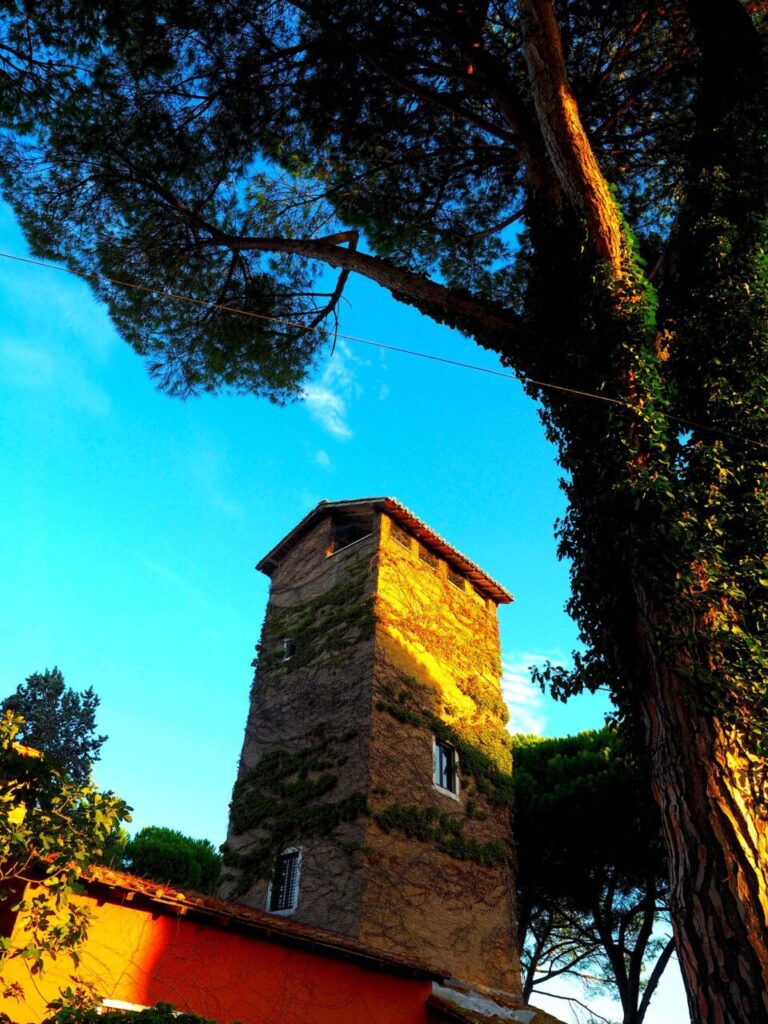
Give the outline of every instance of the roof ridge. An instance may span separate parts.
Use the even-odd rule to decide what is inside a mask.
[[[501,605],[514,601],[513,595],[478,565],[458,550],[396,498],[389,496],[377,496],[331,501],[324,498],[288,532],[255,566],[259,570],[270,576],[276,559],[309,528],[315,519],[335,508],[340,509],[358,505],[369,505],[387,512],[414,533],[416,537],[434,548],[465,575],[470,583]]]

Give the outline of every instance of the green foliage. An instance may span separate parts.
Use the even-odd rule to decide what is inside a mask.
[[[353,647],[365,637],[372,637],[375,622],[370,593],[366,591],[368,560],[359,558],[347,563],[344,580],[327,591],[283,608],[271,606],[258,650],[257,662],[263,681],[278,683],[284,669],[293,672],[321,659],[326,663],[341,661]],[[282,640],[289,636],[295,644],[295,651],[289,663],[283,663]]]
[[[116,870],[124,870],[126,848],[130,840],[128,831],[116,822],[110,833],[105,839],[101,855],[96,859],[97,863]]]
[[[527,899],[564,897],[580,910],[588,910],[610,875],[624,892],[643,887],[649,874],[663,880],[666,870],[658,810],[649,795],[647,781],[625,753],[616,729],[608,728],[555,739],[519,736],[513,738],[515,811],[514,818],[519,854],[519,880]]]
[[[0,722],[0,881],[4,899],[11,899],[24,926],[13,943],[9,937],[0,938],[1,960],[22,958],[34,975],[43,969],[47,960],[68,956],[76,967],[79,948],[87,935],[88,911],[70,901],[79,878],[92,862],[102,855],[104,845],[120,820],[130,820],[126,804],[111,793],[101,793],[88,786],[81,786],[55,768],[45,756],[16,742],[24,725],[21,719],[7,711]],[[19,887],[32,882],[25,894]]]
[[[121,1011],[119,1019],[139,1022],[139,1024],[217,1024],[199,1015],[176,1010],[171,1004],[159,1003],[155,1007],[137,1011]],[[104,1018],[103,1014],[97,1008],[77,1007],[69,1007],[62,1008],[46,1020],[43,1024],[103,1024]]]
[[[551,381],[573,392],[531,385],[563,467],[570,508],[560,527],[561,553],[573,562],[571,612],[579,623],[584,649],[575,675],[549,674],[557,694],[608,685],[624,718],[636,714],[637,682],[627,596],[637,586],[654,595],[653,644],[689,679],[703,709],[736,724],[756,753],[768,742],[766,624],[767,463],[757,445],[766,428],[766,80],[761,19],[734,13],[719,46],[709,47],[702,15],[669,19],[636,0],[617,6],[570,2],[562,9],[570,84],[623,223],[624,241],[620,281],[601,264],[578,202],[556,202],[552,169],[531,166],[542,141],[514,5],[442,12],[439,21],[398,4],[335,3],[331,20],[322,4],[251,3],[247,30],[227,3],[140,4],[128,19],[113,0],[71,1],[15,10],[0,27],[0,60],[7,44],[6,140],[0,158],[8,192],[36,253],[61,256],[79,270],[141,282],[143,292],[96,284],[124,335],[148,359],[162,386],[183,394],[226,387],[256,391],[279,401],[297,397],[323,343],[316,326],[335,315],[337,300],[314,290],[319,262],[345,274],[355,232],[364,231],[369,255],[356,268],[431,316],[469,332],[529,380]],[[168,302],[163,291],[186,292],[202,305]],[[513,237],[506,228],[523,209],[524,230]],[[191,74],[197,83],[194,103],[182,85]],[[212,302],[245,310],[245,317],[212,307]],[[574,392],[601,395],[603,405]]]
[[[616,729],[608,729],[555,739],[526,736],[514,737],[515,793],[514,833],[516,837],[518,906],[525,995],[564,973],[601,979],[600,985],[615,988],[624,1008],[624,1021],[640,1024],[672,949],[670,939],[653,934],[653,927],[665,917],[667,867],[660,832],[660,818],[641,771],[627,754]]]
[[[603,281],[593,256],[581,244],[583,225],[553,222],[544,209],[532,224],[525,272],[524,313],[543,358],[531,376],[551,373],[550,351],[574,369],[569,383],[588,391],[625,396],[628,408],[595,405],[567,396],[543,396],[545,420],[567,474],[565,486],[570,508],[560,527],[561,553],[571,560],[573,591],[569,609],[579,623],[585,652],[577,657],[573,674],[549,667],[539,678],[562,698],[586,688],[609,687],[621,718],[629,721],[639,735],[638,696],[649,683],[630,652],[638,639],[629,612],[639,587],[649,596],[641,614],[656,657],[686,680],[698,710],[735,729],[736,741],[759,758],[768,753],[768,631],[768,590],[763,584],[768,556],[768,462],[763,444],[768,420],[768,285],[765,253],[768,236],[768,133],[764,115],[768,89],[760,36],[744,30],[738,59],[723,44],[707,55],[707,61],[743,63],[738,81],[732,68],[700,88],[694,108],[698,123],[685,154],[689,164],[676,222],[655,280],[652,301],[637,250],[628,249],[632,316],[625,317],[627,294],[617,312],[614,292]],[[562,281],[555,310],[547,282],[553,273]],[[753,768],[765,777],[758,759]]]
[[[511,807],[513,799],[513,783],[511,774],[503,769],[509,762],[510,737],[503,726],[505,715],[490,721],[483,717],[481,729],[476,723],[457,721],[450,725],[438,715],[436,691],[410,676],[397,671],[384,687],[375,707],[401,722],[424,729],[456,750],[458,771],[470,796],[466,808],[466,819],[481,821],[488,817],[470,797],[477,792],[493,805]],[[438,806],[419,807],[394,801],[374,816],[383,831],[399,830],[409,837],[429,843],[458,860],[468,860],[486,867],[512,861],[512,851],[506,843],[496,839],[483,841],[467,836],[465,817],[441,810]],[[482,710],[496,710],[495,702],[486,701]],[[470,680],[470,687],[478,691],[476,684]]]
[[[395,802],[374,817],[385,833],[397,828],[410,838],[429,843],[456,859],[470,861],[488,867],[510,862],[512,858],[511,848],[501,840],[480,841],[467,837],[465,833],[465,820],[461,816],[440,810],[436,805],[425,808],[412,805],[405,805]]]
[[[123,862],[126,869],[137,875],[184,889],[190,889],[210,894],[215,890],[219,877],[222,857],[208,839],[194,839],[167,827],[149,826],[143,828],[124,845]]]
[[[572,152],[552,154],[558,143],[527,43],[524,5],[415,5],[254,0],[248,6],[168,0],[132,4],[45,1],[9,7],[0,26],[1,116],[8,130],[0,155],[4,185],[36,255],[59,256],[76,270],[141,282],[143,292],[96,284],[124,336],[146,356],[163,387],[182,394],[225,387],[249,389],[281,401],[296,396],[320,349],[319,323],[335,316],[347,269],[357,270],[434,319],[459,328],[499,354],[537,400],[562,468],[569,509],[559,526],[560,552],[571,561],[571,613],[578,624],[582,648],[572,674],[549,667],[540,678],[559,696],[607,686],[623,726],[656,758],[657,783],[698,820],[687,837],[669,813],[665,834],[673,848],[678,921],[701,962],[716,962],[711,921],[722,918],[742,942],[727,988],[709,975],[710,1017],[750,1017],[729,1003],[741,977],[764,979],[765,937],[745,923],[738,888],[721,866],[764,833],[764,799],[757,799],[741,835],[709,826],[721,813],[716,800],[744,802],[765,788],[768,747],[768,190],[768,24],[760,6],[728,0],[670,8],[634,0],[610,5],[570,0],[556,4],[570,89],[604,180],[612,181],[624,238],[618,273],[607,266],[585,186],[568,179]],[[740,765],[722,785],[740,792],[717,797],[711,782],[715,737],[725,736]],[[701,859],[720,883],[707,912],[690,911]],[[670,746],[683,758],[699,736],[712,755],[686,761],[684,778],[671,771]],[[330,298],[314,288],[319,262],[339,273]],[[424,722],[429,708],[402,705],[395,694],[386,710]],[[765,887],[765,845],[751,868],[751,884]],[[157,292],[185,291],[202,304],[170,303]],[[249,316],[235,317],[211,302],[241,307]]]
[[[193,296],[200,307],[101,283],[95,286],[125,337],[148,359],[161,385],[179,394],[228,387],[268,394],[278,400],[295,397],[323,342],[316,323],[333,320],[337,306],[316,283],[318,263],[292,247],[230,246],[230,238],[306,240],[342,230],[363,231],[383,284],[430,315],[491,343],[461,304],[465,298],[502,315],[516,303],[515,235],[504,231],[528,192],[514,131],[497,100],[500,88],[515,109],[524,103],[526,68],[512,3],[485,19],[479,11],[442,9],[437,22],[420,10],[389,2],[376,7],[347,0],[334,5],[332,23],[325,5],[252,0],[241,12],[222,2],[139,4],[129,18],[115,0],[48,2],[9,15],[0,42],[15,47],[4,65],[7,81],[4,121],[18,132],[6,141],[2,163],[7,190],[37,254],[61,256],[80,269]],[[621,169],[621,199],[643,225],[669,215],[684,157],[678,140],[690,123],[691,68],[685,61],[671,60],[688,28],[651,15],[635,0],[619,7],[568,3],[570,73],[588,124],[604,122],[607,106],[622,111],[622,127],[636,143],[630,162],[610,132],[601,152],[610,178]],[[389,267],[426,274],[447,284],[451,299],[443,305],[383,277]],[[596,55],[614,53],[642,11],[645,22],[639,44],[628,50],[632,74],[621,59],[606,75]],[[326,246],[328,262],[338,270],[345,243]],[[18,53],[59,58],[47,64],[21,60]],[[643,82],[644,103],[637,104],[630,83]],[[183,85],[191,72],[197,84],[194,101]],[[250,314],[239,317],[210,305],[215,302]],[[497,327],[493,340],[497,345],[506,333]]]
[[[317,728],[308,737],[309,742],[301,750],[274,750],[264,755],[252,770],[239,778],[234,789],[230,811],[231,828],[237,836],[255,829],[261,837],[246,854],[224,848],[224,864],[242,868],[242,885],[246,887],[249,879],[270,876],[277,856],[295,838],[329,837],[336,833],[341,823],[353,821],[368,811],[365,793],[356,791],[336,800],[326,799],[337,786],[338,776],[331,770],[343,765],[347,758],[343,747],[357,736],[354,729],[339,735],[327,734],[323,728]]]
[[[473,779],[478,790],[494,804],[511,806],[513,799],[512,777],[506,768],[510,764],[509,751],[511,740],[503,724],[505,717],[492,720],[483,719],[481,729],[475,723],[458,720],[449,725],[438,715],[437,694],[433,689],[402,673],[396,673],[395,677],[385,685],[376,706],[378,710],[386,712],[399,721],[425,728],[457,750],[459,773],[468,780]]]
[[[342,823],[352,821],[368,812],[365,793],[355,791],[335,800],[331,797],[338,784],[337,770],[347,761],[346,745],[358,735],[354,729],[335,735],[321,726],[308,733],[306,746],[298,750],[275,750],[263,756],[252,770],[237,780],[230,808],[231,828],[239,835],[255,830],[260,837],[247,853],[224,848],[224,864],[242,868],[239,885],[246,886],[249,878],[270,877],[276,856],[296,837],[333,836]],[[282,608],[271,607],[254,662],[260,685],[280,686],[286,673],[342,662],[363,639],[373,637],[375,620],[368,586],[368,560],[361,556],[346,561],[344,580],[329,590]],[[294,652],[288,663],[283,661],[282,640],[288,637],[294,642]]]
[[[81,785],[86,785],[90,778],[92,763],[100,758],[100,748],[108,737],[96,735],[96,711],[101,701],[90,687],[81,693],[65,686],[63,675],[58,668],[38,673],[32,673],[0,706],[0,712],[10,711],[24,719],[19,734],[19,740],[41,751],[64,773]]]

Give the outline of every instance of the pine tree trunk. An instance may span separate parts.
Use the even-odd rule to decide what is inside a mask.
[[[742,749],[737,735],[726,735],[717,720],[704,709],[691,682],[693,665],[672,664],[658,652],[651,610],[641,587],[636,586],[630,601],[632,629],[622,645],[624,665],[636,665],[635,684],[651,769],[653,792],[659,806],[669,858],[673,928],[694,1024],[757,1024],[768,1021],[768,849],[766,794],[756,779],[758,766]],[[567,80],[553,0],[520,0],[519,6],[532,95],[542,136],[555,174],[564,193],[583,214],[597,255],[611,267],[618,284],[621,280],[621,225],[583,127]],[[706,14],[717,26],[723,8],[738,8],[738,4],[708,1]],[[633,394],[630,377],[624,383],[628,395]]]
[[[753,1024],[768,1021],[768,839],[765,781],[760,792],[754,763],[739,751],[738,736],[726,736],[720,725],[700,708],[688,678],[657,657],[648,620],[641,607],[636,634],[646,669],[646,685],[640,701],[651,765],[653,793],[660,808],[670,870],[672,919],[678,955],[686,986],[692,1021],[698,1024]]]

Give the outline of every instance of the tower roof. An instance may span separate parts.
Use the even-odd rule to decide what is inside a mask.
[[[397,500],[390,497],[369,497],[337,501],[323,500],[306,516],[274,547],[257,563],[256,568],[267,575],[271,575],[284,553],[291,547],[320,519],[333,512],[362,510],[370,508],[386,513],[427,547],[442,557],[475,586],[477,590],[492,598],[497,604],[505,604],[515,600],[511,594],[473,562],[453,547]]]

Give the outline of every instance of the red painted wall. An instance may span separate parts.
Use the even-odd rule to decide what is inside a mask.
[[[426,1001],[432,989],[430,980],[395,975],[295,946],[283,945],[246,933],[143,906],[97,901],[88,896],[79,898],[93,910],[93,918],[78,974],[94,983],[101,997],[142,1005],[169,1002],[179,1009],[191,1011],[223,1023],[239,1021],[243,1024],[427,1024]],[[0,997],[0,1007],[14,1019],[33,1021],[45,1018],[45,1004],[70,982],[72,962],[57,960],[40,977],[30,978],[19,961],[12,961],[4,972],[5,980],[20,980],[27,992],[24,1009]]]

